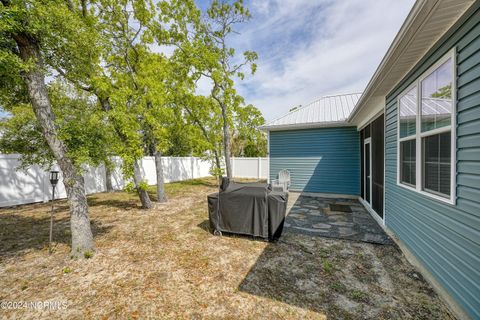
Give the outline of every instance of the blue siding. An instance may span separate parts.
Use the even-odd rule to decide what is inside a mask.
[[[436,278],[458,303],[463,310],[473,318],[480,318],[480,18],[479,1],[434,47],[387,98],[386,113],[386,182],[385,206],[386,224]],[[449,205],[398,186],[396,182],[397,168],[397,96],[430,66],[454,47],[457,51],[457,129],[457,178],[457,198],[456,205]]]
[[[288,169],[291,173],[292,184],[290,189],[298,191],[358,195],[360,183],[360,158],[359,135],[355,127],[343,127],[339,128],[326,128],[284,131],[270,131],[270,178],[274,180],[281,169]]]

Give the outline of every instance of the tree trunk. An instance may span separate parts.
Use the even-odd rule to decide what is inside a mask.
[[[133,179],[134,181],[135,187],[139,196],[142,206],[143,209],[149,209],[153,208],[153,204],[148,194],[147,190],[145,190],[142,186],[142,177],[140,167],[137,160],[134,163],[134,175]]]
[[[17,34],[14,37],[19,49],[20,55],[23,61],[28,62],[33,62],[36,66],[25,72],[24,77],[32,107],[43,134],[63,174],[64,183],[70,208],[70,219],[72,238],[72,256],[77,257],[85,257],[87,252],[92,253],[94,249],[93,237],[90,224],[87,202],[84,185],[84,179],[78,172],[72,160],[67,155],[67,149],[65,143],[58,138],[54,115],[48,95],[43,72],[44,69],[39,46],[36,40],[25,34]]]
[[[163,166],[162,161],[162,156],[161,152],[157,151],[154,153],[155,161],[156,172],[157,186],[157,202],[162,203],[167,201],[167,200],[164,187]]]
[[[222,111],[223,123],[223,142],[225,162],[227,176],[230,180],[232,177],[232,171],[230,159],[231,155],[230,154],[230,137],[229,126],[226,111],[226,106],[222,104],[221,107]]]
[[[137,160],[134,163],[134,173],[133,177],[134,183],[142,205],[142,208],[147,209],[151,209],[153,206],[147,191],[141,188],[142,177],[140,167]],[[98,98],[102,107],[103,111],[107,112],[111,110],[110,102],[108,98],[101,97],[97,95]],[[113,123],[113,127],[121,141],[125,143],[127,142],[127,138],[121,131],[115,123]]]
[[[221,163],[219,154],[217,150],[214,150],[215,163],[219,173],[220,171],[221,173]],[[221,184],[221,180],[222,178],[220,173],[219,176],[217,178],[219,185]]]
[[[219,154],[217,150],[214,150],[215,163],[218,170],[220,171],[221,169],[221,163]]]
[[[109,192],[113,192],[114,190],[112,184],[112,173],[110,167],[106,164],[105,165],[106,184],[106,191]]]

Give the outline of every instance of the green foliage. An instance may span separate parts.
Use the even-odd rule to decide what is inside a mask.
[[[139,185],[138,188],[138,189],[146,191],[147,189],[148,191],[148,185],[147,181],[143,180],[142,180]]]
[[[217,177],[223,176],[225,174],[225,170],[223,168],[219,168],[214,166],[213,165],[209,171],[209,172],[212,176]]]
[[[266,134],[258,129],[258,127],[266,123],[260,111],[252,105],[250,105],[243,107],[239,107],[236,109],[234,131],[232,142],[232,156],[259,157],[265,157],[267,154],[267,139]]]
[[[233,137],[230,152],[235,155],[256,156],[266,155],[266,140],[264,135],[256,128],[265,122],[259,111],[252,106],[244,106],[244,99],[236,92],[234,80],[243,80],[245,76],[244,70],[250,66],[250,73],[254,73],[256,69],[255,60],[259,57],[254,51],[245,51],[241,57],[237,57],[235,48],[228,47],[229,38],[235,31],[236,25],[248,21],[250,14],[242,1],[229,2],[225,1],[213,1],[205,16],[195,27],[196,33],[190,37],[191,41],[178,54],[178,59],[185,64],[191,64],[193,68],[192,76],[195,81],[201,78],[209,78],[213,84],[210,95],[205,97],[188,94],[182,99],[181,103],[186,111],[187,120],[199,128],[196,141],[204,141],[195,145],[194,154],[203,153],[205,158],[213,160],[216,167],[214,174],[220,174],[219,159],[224,152],[223,130]]]
[[[72,269],[69,267],[64,267],[62,271],[63,271],[63,273],[67,274],[72,272]]]
[[[356,301],[363,302],[367,302],[368,300],[368,296],[365,292],[358,290],[355,289],[351,291],[349,295],[351,299],[352,299]]]
[[[126,184],[124,188],[124,191],[129,192],[135,192],[136,188],[135,190],[135,186],[133,182],[130,182]]]
[[[29,1],[9,1],[8,5],[0,4],[0,87],[2,91],[0,104],[4,106],[21,102],[28,102],[23,81],[21,77],[23,71],[33,68],[33,63],[21,61],[14,39],[15,35],[21,32],[28,34],[31,38],[40,39],[39,46],[45,63],[49,70],[45,70],[46,74],[58,66],[76,66],[76,73],[85,74],[95,65],[94,61],[98,59],[98,49],[96,45],[99,35],[94,26],[94,19],[86,18],[80,14],[79,2],[73,1],[73,7],[69,8],[68,1],[56,0],[43,1],[31,0]]]
[[[42,134],[31,107],[24,80],[22,74],[38,65],[32,61],[23,62],[19,54],[15,39],[21,34],[33,39],[38,46],[45,69],[42,73],[49,77],[56,68],[64,66],[76,67],[75,73],[84,74],[89,71],[98,59],[96,40],[100,37],[94,26],[94,20],[81,15],[80,3],[75,1],[69,7],[69,2],[57,0],[45,1],[29,0],[31,1],[13,1],[3,2],[0,6],[0,104],[11,116],[0,124],[1,128],[4,133],[0,141],[0,149],[4,152],[22,154],[22,164],[24,168],[36,163],[48,167],[53,160],[53,156]],[[49,88],[49,96],[56,117],[55,121],[60,137],[67,144],[68,155],[79,168],[84,163],[98,164],[104,156],[101,146],[104,139],[102,120],[96,116],[88,97],[78,96],[68,88],[54,83]]]
[[[10,119],[0,121],[0,129],[5,132],[0,140],[0,149],[4,152],[22,153],[24,166],[35,164],[49,166],[53,158],[32,111],[21,74],[33,66],[32,62],[23,62],[18,55],[14,34],[24,31],[38,40],[45,66],[45,75],[55,79],[48,87],[60,139],[64,141],[76,165],[108,163],[111,156],[118,155],[123,159],[123,172],[126,178],[133,177],[133,163],[146,154],[153,155],[157,150],[166,155],[179,156],[194,155],[209,159],[216,164],[215,175],[224,174],[219,166],[222,155],[222,123],[228,122],[233,137],[232,150],[233,155],[262,156],[266,155],[266,137],[256,128],[265,123],[261,113],[251,105],[244,106],[243,98],[235,91],[234,80],[243,79],[248,68],[250,73],[255,73],[257,54],[251,50],[241,53],[226,45],[237,24],[248,21],[250,14],[242,1],[213,1],[204,18],[193,0],[165,0],[154,2],[144,0],[100,1],[91,2],[54,0],[29,0],[25,2],[11,1],[8,6],[0,4],[0,106],[11,114]],[[215,83],[209,97],[195,95],[196,83],[200,77],[208,77]],[[156,47],[167,47],[173,49],[169,55],[156,51]],[[225,116],[222,120],[222,106]]]
[[[72,92],[72,88],[55,81],[49,87],[49,95],[53,109],[56,115],[55,120],[59,136],[65,143],[68,149],[68,155],[79,168],[84,164],[98,165],[106,161],[112,144],[112,138],[111,131],[97,105],[87,96],[78,92]],[[22,155],[22,167],[26,168],[36,163],[46,168],[52,165],[54,158],[40,128],[30,105],[26,104],[14,105],[9,105],[11,116],[0,123],[0,130],[4,133],[0,138],[0,151],[4,153],[17,153]]]
[[[0,122],[0,131],[3,133],[0,137],[0,152],[8,154],[11,153],[17,153],[22,155],[22,166],[25,168],[34,164],[38,164],[43,167],[50,167],[54,159],[53,155],[50,150],[40,128],[30,105],[26,104],[20,104],[15,106],[10,106],[11,117],[7,118]]]
[[[451,98],[452,96],[452,86],[450,83],[449,85],[439,88],[436,92],[431,95],[434,98]]]
[[[189,79],[189,69],[188,64],[179,63],[175,52],[169,57],[161,53],[151,52],[152,45],[181,47],[188,42],[187,35],[189,26],[198,22],[199,12],[193,2],[188,0],[160,1],[155,5],[148,1],[135,0],[122,3],[100,2],[99,7],[103,8],[98,17],[100,29],[108,48],[104,53],[103,59],[109,63],[103,69],[103,74],[108,74],[109,78],[99,76],[100,83],[93,83],[98,95],[108,95],[110,105],[108,116],[121,142],[115,152],[122,157],[124,165],[123,170],[125,176],[133,177],[133,163],[145,154],[153,155],[156,151],[176,153],[185,153],[187,148],[175,148],[171,141],[184,141],[188,132],[182,129],[183,121],[175,102],[178,96],[187,90]]]
[[[324,261],[323,259],[322,265],[323,269],[326,274],[331,274],[334,270],[333,265],[329,260],[325,259]]]
[[[330,289],[334,290],[335,291],[340,293],[344,293],[346,290],[346,286],[343,284],[339,282],[334,282],[330,284]]]

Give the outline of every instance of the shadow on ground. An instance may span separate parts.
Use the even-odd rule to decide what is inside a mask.
[[[292,237],[297,236],[292,234],[286,234],[278,242],[269,244],[239,286],[239,290],[243,292],[276,300],[305,309],[311,310],[318,313],[325,313],[329,309],[324,306],[329,304],[331,296],[329,293],[329,288],[325,284],[325,277],[329,277],[325,273],[322,267],[322,257],[313,253],[311,249],[293,241]]]
[[[49,246],[49,233],[50,217],[44,214],[40,217],[25,216],[18,214],[6,213],[0,215],[0,257],[16,255],[29,250],[41,250]],[[53,237],[55,243],[63,243],[69,245],[71,244],[70,217],[57,218],[54,220]],[[94,219],[91,221],[92,231],[95,238],[108,232],[111,227],[107,226],[103,226],[101,222]]]
[[[209,220],[204,220],[204,221],[197,225],[197,227],[198,227],[203,230],[209,233],[213,233],[212,232],[210,228],[210,225]]]
[[[103,197],[101,198],[97,196],[89,196],[88,199],[88,205],[91,207],[104,206],[108,207],[112,207],[124,210],[136,209],[140,209],[141,205],[139,201],[135,199],[136,200],[124,199],[110,199]],[[152,199],[153,202],[157,199]]]
[[[450,317],[441,306],[437,296],[412,266],[407,263],[398,247],[386,236],[380,227],[373,225],[374,221],[356,200],[339,199],[335,200],[309,197],[292,199],[294,204],[286,220],[289,224],[278,242],[269,244],[259,257],[239,286],[239,291],[278,301],[335,319],[415,318],[419,319],[446,318]],[[301,227],[292,229],[292,225]],[[290,217],[291,213],[297,217]]]

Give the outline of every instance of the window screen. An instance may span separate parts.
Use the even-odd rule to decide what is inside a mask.
[[[451,132],[444,132],[446,133],[437,134],[422,138],[423,161],[423,186],[425,190],[440,194],[446,196],[450,196],[451,178]]]
[[[416,139],[411,139],[413,140],[408,140],[400,142],[400,182],[414,186],[415,186],[416,182]]]

